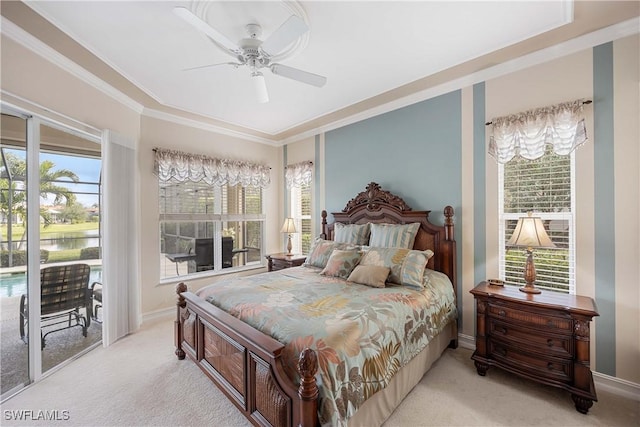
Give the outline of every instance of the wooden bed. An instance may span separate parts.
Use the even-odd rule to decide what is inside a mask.
[[[188,355],[253,424],[272,426],[318,426],[318,386],[316,380],[318,362],[316,353],[309,348],[302,351],[298,360],[297,370],[300,376],[300,385],[295,385],[285,372],[282,354],[284,345],[190,292],[183,282],[177,286],[177,318],[175,322],[175,353],[180,360]],[[345,206],[342,212],[333,213],[334,221],[348,224],[381,223],[405,224],[419,222],[420,226],[413,248],[420,250],[431,249],[435,254],[429,261],[426,267],[447,274],[456,293],[457,286],[456,267],[456,243],[454,239],[453,207],[444,207],[444,226],[433,225],[428,219],[430,211],[414,211],[399,197],[381,189],[379,185],[372,182]],[[436,342],[410,362],[413,370],[405,370],[404,376],[410,379],[411,384],[405,385],[390,384],[392,397],[386,396],[386,403],[380,405],[373,398],[366,401],[356,414],[364,413],[352,424],[361,425],[377,423],[385,419],[441,354],[447,346],[455,348],[457,344],[457,324],[453,319]],[[334,224],[327,224],[327,212],[322,211],[322,238],[332,241]]]

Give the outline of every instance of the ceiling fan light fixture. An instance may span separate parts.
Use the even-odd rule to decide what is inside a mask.
[[[256,71],[251,74],[251,78],[253,82],[258,102],[265,103],[269,102],[269,98],[265,79],[263,73]]]

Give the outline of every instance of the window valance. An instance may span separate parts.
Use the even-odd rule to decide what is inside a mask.
[[[233,186],[239,184],[246,187],[251,186],[266,188],[270,183],[270,167],[242,161],[214,158],[203,155],[190,154],[178,151],[161,149],[156,148],[155,153],[154,169],[159,179],[166,181],[174,179],[180,182],[190,181],[197,182],[203,181],[208,184],[218,186],[228,185]]]
[[[312,181],[313,171],[313,163],[309,161],[305,161],[291,165],[288,165],[285,169],[285,176],[286,184],[287,188],[298,187],[305,185],[310,185]]]
[[[492,127],[489,145],[489,153],[500,163],[506,163],[517,155],[530,160],[536,159],[544,155],[547,144],[551,145],[555,153],[559,155],[568,155],[577,147],[587,141],[587,137],[583,109],[584,100],[578,100],[540,108],[513,115],[495,118],[491,122]]]

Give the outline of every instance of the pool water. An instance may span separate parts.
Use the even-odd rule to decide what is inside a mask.
[[[19,296],[27,293],[27,286],[26,273],[5,274],[0,275],[0,297],[6,297]],[[102,279],[102,266],[98,265],[96,266],[91,266],[91,270],[89,284],[90,284],[96,281],[100,282]]]

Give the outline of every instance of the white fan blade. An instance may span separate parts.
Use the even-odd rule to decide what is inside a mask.
[[[228,63],[219,63],[206,65],[188,68],[181,70],[184,71],[189,71],[201,69],[210,68],[226,65],[230,65],[235,67],[236,68],[242,64],[238,64],[240,63],[226,62]]]
[[[265,78],[261,72],[255,72],[250,76],[253,82],[257,97],[258,102],[263,103],[267,103],[269,100],[269,98]]]
[[[200,31],[204,33],[212,39],[220,44],[230,51],[236,53],[241,52],[238,46],[221,33],[216,30],[204,21],[199,18],[185,7],[175,7],[173,10],[175,14]]]
[[[284,65],[280,64],[272,64],[270,68],[274,74],[279,75],[308,84],[318,87],[324,86],[327,80],[326,77],[315,74]]]
[[[308,27],[302,19],[296,15],[292,15],[273,33],[262,43],[261,47],[264,52],[269,55],[272,56],[277,54],[303,34],[308,31]]]

